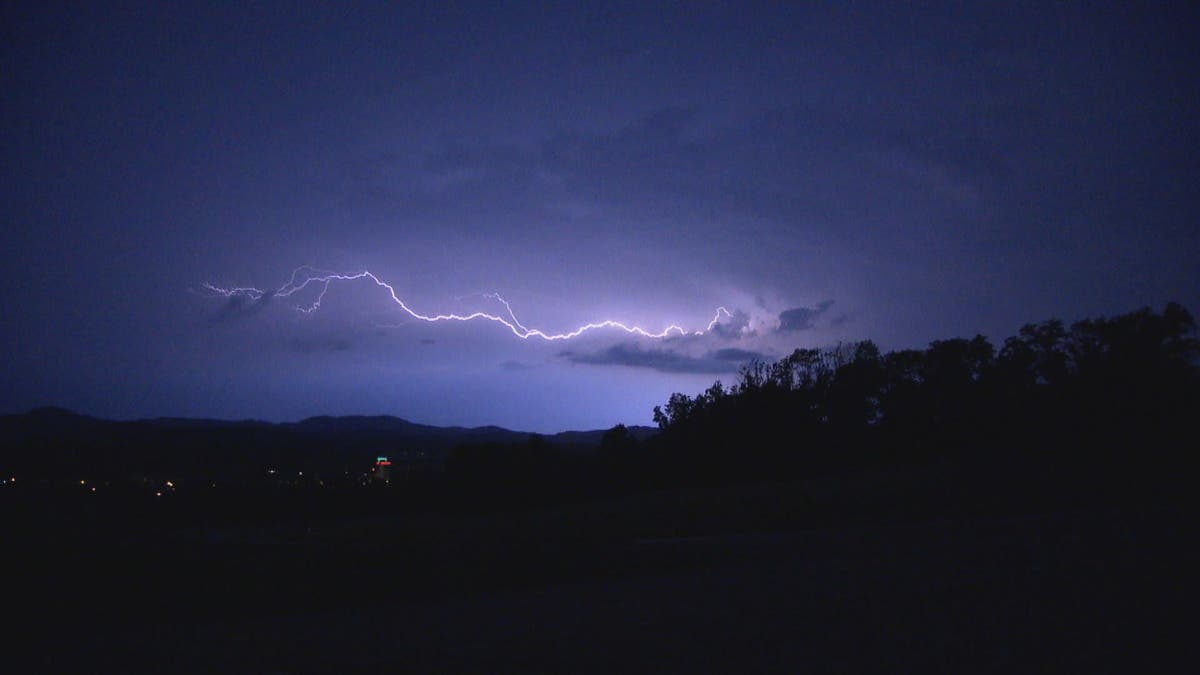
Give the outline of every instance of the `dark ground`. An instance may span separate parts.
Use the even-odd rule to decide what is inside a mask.
[[[920,515],[824,517],[821,510],[850,492],[846,486],[790,483],[679,490],[508,514],[363,516],[200,527],[132,526],[121,539],[110,521],[22,536],[7,554],[19,561],[6,633],[37,672],[864,672],[1195,672],[1193,607],[1181,591],[1198,564],[1191,509],[1154,498],[1125,504],[932,517]]]

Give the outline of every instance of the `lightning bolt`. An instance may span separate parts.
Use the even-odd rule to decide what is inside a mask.
[[[495,300],[504,306],[507,315],[494,314],[478,311],[467,314],[456,313],[427,315],[414,310],[397,294],[395,288],[368,270],[350,274],[342,274],[305,266],[295,269],[286,283],[274,291],[267,291],[252,287],[222,287],[206,282],[201,285],[200,292],[209,297],[242,298],[258,301],[266,297],[290,297],[310,287],[319,288],[315,299],[307,305],[298,305],[295,310],[307,315],[319,310],[331,284],[338,282],[351,282],[365,279],[386,290],[393,302],[404,312],[415,319],[431,323],[450,321],[463,322],[481,320],[500,324],[520,339],[538,338],[547,341],[570,340],[591,331],[602,329],[613,329],[648,338],[661,339],[672,335],[685,336],[701,336],[715,328],[723,316],[731,316],[727,308],[718,307],[713,318],[704,329],[688,331],[678,325],[670,325],[658,332],[651,332],[641,327],[610,319],[584,324],[564,333],[548,333],[540,329],[527,327],[519,320],[509,302],[497,293],[481,294],[486,298]]]

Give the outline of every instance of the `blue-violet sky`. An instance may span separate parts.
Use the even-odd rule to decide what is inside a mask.
[[[0,29],[3,176],[0,182],[0,413],[53,404],[105,417],[191,416],[293,420],[316,414],[390,414],[439,425],[497,425],[539,432],[650,423],[652,407],[676,391],[696,393],[753,358],[775,359],[791,350],[871,337],[886,350],[982,333],[998,341],[1029,321],[1058,317],[1068,321],[1175,302],[1200,310],[1200,108],[1196,11],[1186,3],[664,3],[644,2],[222,3],[6,3]],[[524,327],[560,334],[593,321],[614,320],[655,333],[675,324],[690,333],[653,339],[603,327],[569,340],[523,339],[495,320],[424,322],[404,312],[385,289],[366,278],[278,293],[301,265],[344,274],[371,271],[418,315],[486,313],[511,320],[498,292]],[[260,288],[227,297],[211,289]]]

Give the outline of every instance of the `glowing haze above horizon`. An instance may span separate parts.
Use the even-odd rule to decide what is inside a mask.
[[[784,3],[484,3],[372,4],[76,5],[12,3],[3,10],[3,147],[0,413],[51,404],[109,418],[185,416],[293,420],[312,415],[387,414],[436,425],[495,425],[540,432],[651,423],[651,409],[675,391],[696,393],[753,358],[773,359],[796,349],[870,337],[887,350],[981,332],[998,341],[1029,321],[1114,314],[1173,301],[1200,310],[1200,170],[1194,10],[1182,5],[1140,10],[1121,3],[1086,9],[974,3],[899,9],[893,2],[807,10]],[[541,339],[605,320],[643,329],[649,336],[609,324],[560,340]],[[298,280],[332,274],[356,277],[292,289]],[[428,322],[421,316],[487,314],[485,318]]]

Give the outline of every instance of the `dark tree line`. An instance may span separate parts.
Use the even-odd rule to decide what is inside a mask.
[[[983,336],[933,341],[927,349],[882,353],[871,340],[823,349],[799,349],[775,363],[756,362],[744,367],[731,387],[718,381],[698,396],[675,394],[653,413],[661,432],[655,450],[673,473],[718,479],[734,476],[823,471],[946,457],[995,472],[1040,471],[1058,481],[1140,480],[1152,475],[1169,479],[1173,468],[1185,465],[1195,443],[1193,417],[1200,402],[1200,351],[1194,318],[1181,305],[1171,303],[1160,313],[1147,309],[1111,318],[1078,321],[1069,327],[1057,319],[1027,325],[997,348]]]
[[[1068,326],[1056,319],[1028,325],[997,347],[983,336],[933,341],[927,348],[882,352],[871,340],[820,349],[799,349],[775,363],[754,362],[744,367],[731,386],[718,381],[697,396],[678,393],[652,411],[660,433],[642,441],[620,424],[606,433],[597,452],[563,452],[532,436],[525,444],[460,445],[447,464],[448,485],[460,487],[451,501],[489,506],[530,505],[660,487],[799,478],[909,467],[942,466],[941,480],[956,494],[946,505],[976,498],[1007,505],[1028,498],[1029,503],[1059,495],[1138,496],[1185,487],[1196,438],[1193,417],[1200,408],[1200,343],[1194,318],[1179,304],[1170,304],[1160,313],[1147,309],[1115,317],[1080,321]]]

